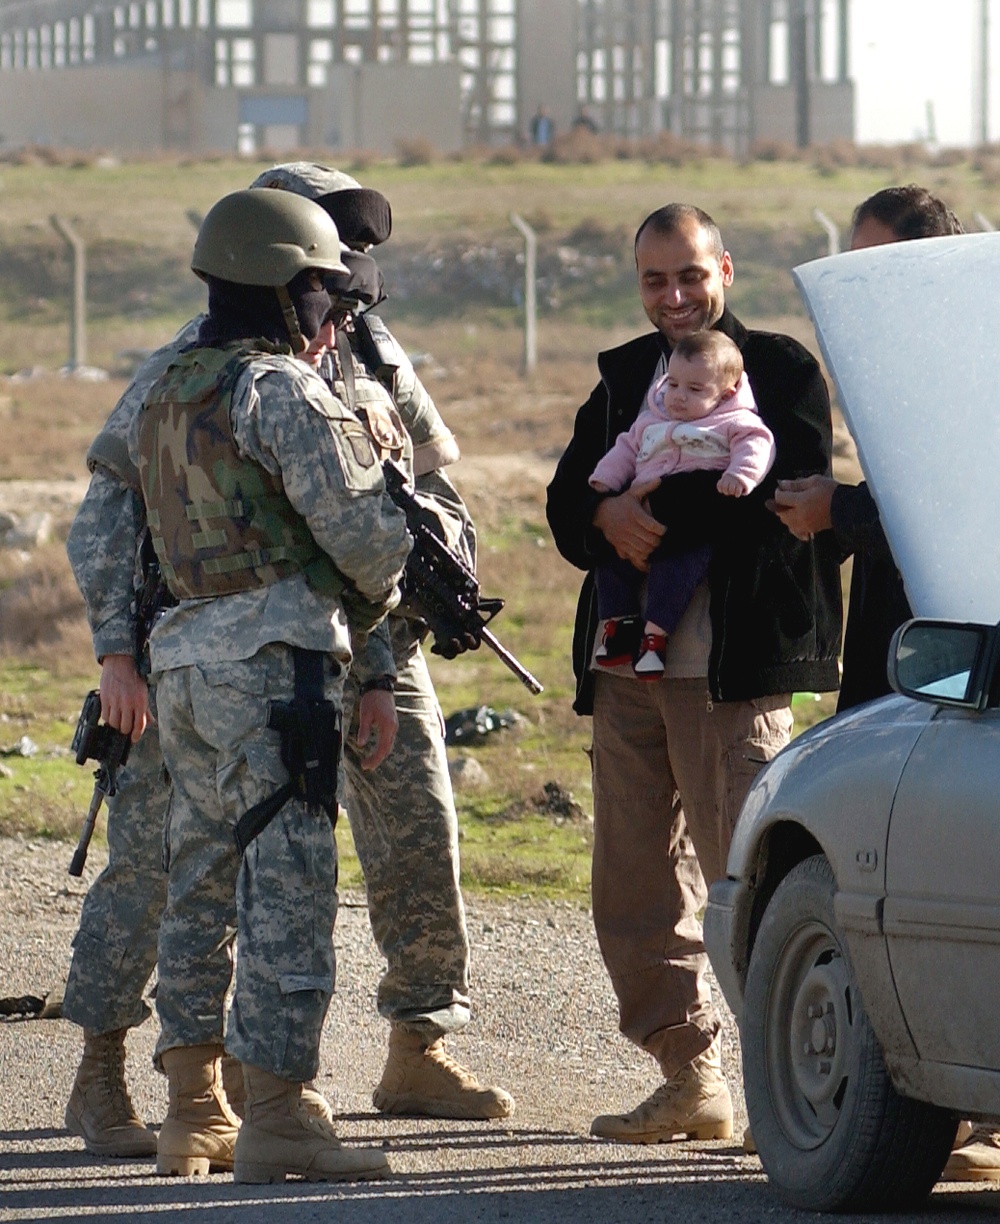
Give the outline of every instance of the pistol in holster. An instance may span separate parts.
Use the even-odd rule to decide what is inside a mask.
[[[241,857],[252,840],[261,833],[289,799],[298,797],[309,809],[321,808],[335,825],[337,815],[337,784],[342,732],[342,715],[336,704],[323,698],[323,654],[295,648],[293,652],[295,667],[295,689],[292,701],[269,701],[267,726],[279,733],[282,759],[290,779],[271,796],[255,805],[240,818],[232,832]]]

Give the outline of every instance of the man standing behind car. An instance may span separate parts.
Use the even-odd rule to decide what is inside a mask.
[[[799,540],[832,528],[842,561],[854,556],[843,655],[843,671],[837,709],[841,711],[892,692],[887,673],[888,648],[895,629],[912,615],[874,500],[865,481],[856,486],[837,482],[832,476],[819,474],[800,479],[779,481],[775,495],[775,511],[784,524]],[[911,185],[885,188],[862,202],[853,213],[850,248],[855,250],[913,239],[960,234],[963,228],[949,207],[922,187]]]
[[[724,874],[732,829],[744,795],[759,768],[787,743],[791,732],[790,693],[797,689],[817,691],[836,688],[841,616],[838,563],[830,544],[784,536],[764,506],[777,480],[830,471],[832,436],[829,397],[818,365],[803,347],[788,336],[749,330],[725,307],[725,291],[734,281],[733,261],[712,218],[692,205],[670,204],[653,212],[640,226],[634,242],[640,297],[655,331],[598,356],[601,381],[577,415],[574,433],[548,489],[547,515],[560,553],[587,574],[581,593],[573,649],[578,714],[592,713],[595,822],[592,892],[597,937],[618,999],[621,1032],[656,1058],[665,1079],[652,1095],[626,1114],[599,1116],[591,1133],[626,1143],[728,1137],[732,1134],[732,1103],[721,1067],[719,1025],[706,977],[707,963],[698,916],[709,883]],[[771,474],[757,491],[743,499],[722,498],[710,473],[693,472],[603,498],[588,487],[589,472],[635,418],[681,336],[715,327],[737,342],[762,419],[774,434],[778,454]],[[597,622],[593,569],[615,553],[643,570],[665,531],[712,544],[712,568],[668,645],[664,679],[650,684],[592,667]]]

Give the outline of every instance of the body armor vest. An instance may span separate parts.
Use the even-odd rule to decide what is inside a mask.
[[[179,355],[146,396],[139,429],[141,482],[153,544],[168,588],[179,600],[231,594],[271,585],[298,572],[304,572],[311,587],[323,594],[338,594],[345,584],[328,557],[316,544],[306,524],[287,499],[279,479],[238,453],[229,418],[237,378],[260,351],[231,345],[223,348],[193,348]]]

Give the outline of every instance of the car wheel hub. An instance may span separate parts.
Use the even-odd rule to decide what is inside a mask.
[[[810,1149],[820,1145],[837,1123],[849,1075],[853,1030],[853,1018],[847,969],[833,935],[820,924],[810,924],[796,931],[786,944],[774,973],[767,1028],[768,1056],[776,1114],[788,1138],[801,1148]]]

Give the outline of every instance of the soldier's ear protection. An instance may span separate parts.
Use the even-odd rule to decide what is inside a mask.
[[[364,188],[356,188],[332,192],[316,198],[314,202],[320,205],[329,214],[336,224],[342,241],[352,247],[381,244],[389,238],[392,228],[391,208],[386,197],[376,190]]]

